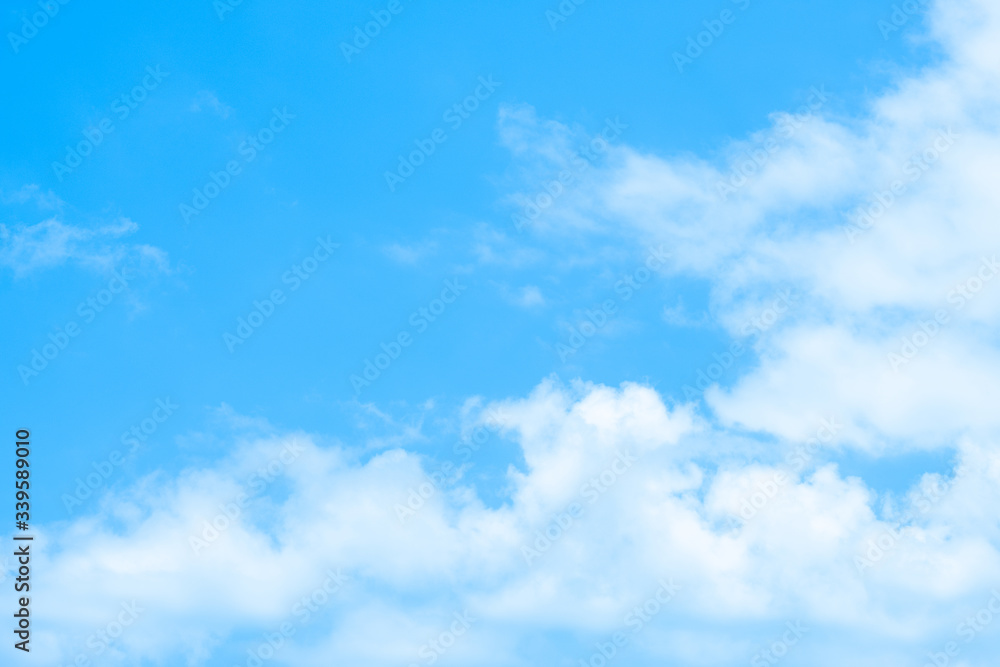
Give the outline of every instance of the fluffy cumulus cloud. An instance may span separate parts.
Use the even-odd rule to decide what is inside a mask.
[[[191,470],[174,479],[154,475],[102,499],[100,510],[42,534],[40,569],[46,572],[36,596],[48,649],[32,655],[44,665],[78,657],[115,664],[116,656],[198,664],[255,664],[249,650],[278,664],[321,665],[336,654],[343,665],[427,664],[431,656],[443,664],[536,664],[548,636],[573,636],[578,655],[554,654],[552,660],[587,660],[618,633],[631,664],[732,664],[748,660],[788,632],[808,664],[878,664],[885,656],[914,654],[928,637],[942,636],[1000,586],[997,511],[1000,494],[1000,454],[988,446],[963,441],[953,475],[926,474],[905,497],[879,499],[863,482],[819,461],[820,452],[840,439],[837,420],[820,420],[806,443],[773,443],[783,455],[770,464],[741,463],[688,405],[667,405],[654,390],[640,386],[609,387],[545,381],[527,398],[496,403],[471,411],[469,426],[518,443],[524,463],[507,471],[508,500],[495,508],[483,504],[466,465],[434,466],[400,448],[373,455],[299,433],[245,438],[230,458],[209,469]],[[867,662],[842,640],[845,635],[881,646]],[[242,655],[218,655],[222,643]]]
[[[506,471],[501,503],[486,502],[469,462],[431,462],[401,447],[372,452],[304,434],[266,434],[240,442],[228,460],[172,478],[157,474],[103,498],[99,510],[40,534],[39,647],[36,664],[68,664],[77,656],[100,663],[236,664],[349,665],[719,664],[989,664],[1000,636],[1000,416],[1000,365],[994,337],[1000,320],[999,211],[1000,5],[982,0],[948,0],[932,5],[928,26],[947,56],[874,100],[860,118],[835,120],[826,113],[829,91],[815,90],[803,112],[775,115],[773,127],[732,145],[725,164],[641,153],[615,138],[591,158],[568,155],[574,134],[563,126],[541,124],[525,109],[504,111],[502,135],[528,170],[553,163],[581,170],[587,187],[567,190],[548,205],[578,233],[622,229],[641,245],[671,245],[671,271],[710,283],[713,315],[736,337],[791,284],[799,297],[787,314],[752,342],[761,360],[731,388],[710,387],[702,405],[632,384],[615,387],[545,380],[529,395],[469,410],[465,430],[515,443],[521,456]],[[956,462],[949,470],[924,474],[906,493],[887,494],[840,470],[835,454],[855,450],[869,457],[918,450],[951,451]],[[59,229],[19,230],[18,252],[34,252],[36,235]],[[529,190],[511,200],[521,212],[539,194]],[[539,223],[522,231],[541,235],[559,232]]]
[[[1000,389],[1000,364],[993,334],[1000,319],[1000,233],[996,217],[1000,195],[993,181],[1000,168],[1000,134],[995,123],[1000,107],[1000,7],[991,1],[947,0],[930,7],[927,30],[947,55],[940,63],[901,80],[852,119],[832,117],[831,92],[818,86],[809,93],[801,108],[774,115],[771,127],[729,146],[726,161],[715,163],[693,157],[664,157],[613,144],[604,162],[590,172],[585,194],[571,193],[555,204],[547,219],[571,222],[573,231],[590,227],[626,232],[643,243],[669,245],[674,273],[706,281],[712,289],[714,315],[738,337],[743,324],[790,284],[805,299],[755,343],[768,361],[730,390],[709,392],[707,399],[724,423],[788,436],[802,435],[812,415],[837,409],[857,441],[876,447],[885,436],[917,447],[952,446],[961,432],[996,433],[1000,419],[990,400]],[[564,153],[566,128],[559,128],[535,157],[550,162]],[[528,150],[515,140],[530,127],[545,132],[533,119],[509,118],[514,152]],[[553,233],[551,223],[537,231]]]

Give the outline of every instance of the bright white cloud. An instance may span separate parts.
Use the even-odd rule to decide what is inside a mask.
[[[964,442],[959,449],[961,475],[928,476],[907,496],[882,509],[877,492],[806,455],[778,465],[711,463],[720,435],[698,424],[687,407],[668,408],[653,390],[635,385],[612,388],[582,384],[566,387],[547,380],[527,398],[487,405],[472,413],[473,423],[500,415],[501,432],[521,446],[526,468],[508,471],[509,503],[489,510],[463,478],[436,485],[412,514],[399,511],[428,478],[418,457],[397,448],[360,460],[361,451],[319,446],[305,434],[273,435],[244,441],[229,459],[210,469],[188,471],[175,480],[154,476],[103,499],[100,512],[44,533],[39,605],[58,599],[45,614],[45,625],[63,652],[38,659],[69,661],[105,618],[112,622],[122,602],[136,602],[144,612],[121,638],[129,656],[209,655],[217,640],[250,631],[249,647],[287,620],[312,639],[290,640],[281,659],[299,665],[327,664],[334,645],[350,664],[418,664],[420,647],[449,628],[453,612],[476,618],[467,640],[443,657],[444,664],[516,664],[518,642],[539,628],[599,637],[630,629],[628,611],[656,593],[662,579],[681,587],[656,623],[635,636],[652,647],[678,628],[692,627],[709,638],[724,663],[745,660],[747,639],[758,625],[798,619],[810,627],[837,627],[841,636],[873,636],[911,650],[1000,583],[1000,553],[996,547],[1000,483],[1000,458],[994,448]],[[347,582],[304,624],[294,607],[339,569]],[[812,664],[832,664],[826,639],[815,639]],[[817,422],[812,429],[822,441],[838,436],[835,422]],[[708,664],[693,655],[688,664]]]
[[[1000,172],[1000,133],[994,120],[1000,113],[1000,9],[992,2],[962,0],[936,3],[929,19],[930,35],[951,57],[902,81],[872,102],[861,118],[836,120],[825,111],[831,91],[814,88],[801,110],[775,115],[771,128],[729,146],[727,163],[717,165],[694,157],[666,158],[615,144],[584,192],[569,192],[552,211],[566,220],[587,219],[571,229],[598,228],[621,231],[643,243],[669,245],[675,274],[700,278],[712,287],[713,316],[739,338],[749,314],[760,313],[776,292],[791,288],[804,299],[755,345],[763,361],[730,391],[709,391],[708,404],[724,422],[793,437],[816,415],[831,410],[849,420],[854,443],[874,447],[886,437],[905,447],[950,446],[961,433],[1000,434],[1000,416],[988,399],[1000,393],[1000,367],[993,333],[1000,319],[1000,227],[995,219],[1000,203],[994,175]],[[551,136],[533,156],[544,163],[566,155],[567,128],[544,126],[522,113],[507,134],[516,154],[531,151],[523,125]],[[558,235],[555,226],[534,225],[534,233]]]

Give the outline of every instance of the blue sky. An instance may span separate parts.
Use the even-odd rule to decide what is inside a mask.
[[[465,611],[480,619],[440,664],[575,665],[615,632],[619,609],[656,593],[664,576],[683,589],[616,659],[633,664],[746,664],[800,620],[813,629],[785,661],[816,665],[839,659],[918,662],[950,637],[964,610],[985,604],[1000,578],[995,516],[968,517],[969,504],[992,502],[998,424],[986,399],[995,386],[997,298],[988,288],[995,237],[987,175],[995,164],[996,9],[981,1],[796,3],[509,2],[492,7],[414,1],[265,5],[200,2],[96,8],[68,1],[36,31],[25,27],[40,5],[7,4],[1,65],[10,93],[0,157],[0,282],[7,318],[2,393],[5,429],[31,428],[36,485],[33,513],[51,580],[40,583],[37,664],[69,664],[77,654],[101,664],[238,665],[300,598],[340,567],[351,582],[270,660],[275,664],[428,664],[420,647]],[[525,540],[565,513],[584,483],[629,447],[647,452],[627,490],[612,484],[538,569],[518,570]],[[189,539],[270,460],[279,468],[206,556]],[[766,520],[737,527],[741,505],[807,441],[816,444]],[[892,524],[906,528],[898,574],[856,572],[853,558]],[[117,605],[139,596],[150,612],[99,657],[85,641]],[[231,602],[189,608],[170,595],[172,577],[185,577]],[[953,492],[915,520],[905,508],[941,479]],[[787,542],[797,521],[833,541],[821,553]],[[398,509],[429,479],[431,491],[413,522]],[[847,590],[828,608],[798,588]],[[953,659],[972,666],[991,639],[985,635]],[[880,205],[868,228],[856,226],[856,210]],[[678,558],[656,558],[674,539],[687,545]],[[111,543],[136,560],[127,567],[105,553]],[[949,289],[980,282],[960,306]],[[954,574],[932,587],[920,581],[940,568]],[[80,481],[111,467],[92,493]]]

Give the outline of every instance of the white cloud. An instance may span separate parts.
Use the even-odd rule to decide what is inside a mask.
[[[433,254],[437,249],[437,243],[432,241],[427,241],[415,244],[406,245],[395,243],[385,247],[384,251],[387,256],[394,261],[401,264],[416,264],[426,257]]]
[[[223,119],[227,119],[233,110],[231,107],[219,100],[215,93],[210,91],[199,91],[191,105],[190,110],[197,113],[207,109],[210,110]]]
[[[662,313],[663,320],[674,327],[698,327],[706,325],[709,321],[708,314],[703,312],[696,318],[690,315],[685,305],[682,297],[678,297],[677,301],[675,306],[665,306]]]
[[[545,304],[545,299],[539,287],[531,285],[523,287],[517,300],[518,305],[527,308],[541,306]]]
[[[533,285],[529,285],[513,290],[505,284],[499,284],[498,288],[503,299],[512,304],[521,308],[528,309],[538,308],[546,305],[546,300],[540,288]]]
[[[19,190],[11,192],[7,192],[0,190],[0,202],[6,205],[15,204],[24,204],[30,201],[34,203],[40,210],[56,210],[61,208],[64,204],[59,197],[50,191],[44,192],[36,185],[24,185]]]
[[[710,284],[713,316],[737,337],[747,316],[780,290],[792,288],[803,300],[755,345],[762,356],[759,368],[742,378],[731,391],[709,391],[707,401],[722,422],[790,436],[821,411],[833,411],[850,420],[853,443],[868,447],[890,438],[903,447],[950,446],[960,434],[1000,435],[1000,413],[990,408],[988,397],[1000,394],[1000,367],[993,332],[1000,321],[1000,282],[992,279],[1000,248],[1000,191],[993,182],[1000,171],[1000,135],[994,119],[1000,112],[1000,7],[981,0],[937,2],[930,14],[929,32],[950,57],[905,79],[876,99],[859,119],[825,117],[822,104],[799,116],[776,114],[771,128],[724,150],[731,162],[719,165],[694,157],[663,157],[616,145],[584,191],[569,193],[559,203],[565,219],[587,219],[572,229],[597,229],[671,247],[671,271]],[[509,141],[516,154],[547,162],[566,145],[567,129],[534,122],[534,132],[551,134],[549,141]],[[949,320],[925,343],[920,323],[931,322],[939,311]],[[541,235],[553,233],[550,227],[533,229]],[[889,356],[908,352],[903,363]],[[919,349],[914,356],[905,339]],[[508,131],[516,139],[526,131]]]
[[[138,227],[126,218],[106,226],[90,229],[65,224],[55,217],[32,225],[20,225],[12,229],[5,226],[0,227],[0,238],[4,243],[0,256],[0,263],[12,268],[20,274],[61,265],[70,259],[85,265],[108,269],[121,259],[120,249],[101,244],[109,240],[115,240],[135,231]]]
[[[121,216],[97,225],[78,225],[67,222],[64,203],[51,193],[39,193],[37,186],[26,186],[16,193],[0,193],[3,202],[8,206],[32,203],[34,208],[20,211],[20,216],[42,217],[38,212],[46,212],[43,220],[33,223],[16,222],[11,224],[0,224],[0,265],[11,269],[16,277],[72,263],[91,270],[109,272],[127,262],[143,269],[167,273],[171,270],[167,253],[161,249],[147,244],[130,243],[125,239],[138,231],[139,226],[129,218]]]
[[[40,629],[56,640],[60,652],[44,659],[67,661],[81,648],[80,639],[124,602],[137,601],[144,615],[121,639],[129,659],[213,655],[217,641],[271,631],[294,617],[294,604],[339,567],[349,581],[310,622],[315,639],[290,641],[282,657],[300,665],[327,664],[332,646],[342,647],[349,664],[391,665],[417,661],[421,645],[448,628],[450,615],[468,611],[478,622],[447,659],[464,664],[518,664],[518,644],[541,629],[599,637],[624,629],[628,611],[652,595],[663,578],[682,588],[641,640],[650,646],[685,627],[701,635],[725,663],[740,661],[761,624],[800,618],[807,626],[836,628],[840,643],[871,635],[911,653],[935,633],[949,632],[962,611],[1000,583],[997,510],[1000,505],[1000,458],[995,449],[966,442],[957,449],[964,473],[952,480],[931,475],[894,506],[901,525],[877,517],[878,495],[857,478],[843,478],[833,465],[801,467],[733,463],[722,453],[717,473],[711,461],[721,435],[697,424],[687,407],[668,408],[653,390],[633,384],[616,389],[584,384],[564,387],[547,380],[528,397],[485,406],[472,419],[501,414],[504,434],[520,443],[526,468],[508,471],[510,495],[504,506],[488,510],[465,482],[441,486],[403,523],[396,508],[427,479],[418,456],[396,449],[359,460],[360,451],[321,447],[302,433],[246,439],[230,458],[209,469],[187,471],[174,481],[155,475],[103,499],[99,514],[44,531],[38,538]],[[803,650],[816,665],[834,664],[825,639]],[[857,564],[881,538],[884,548],[860,572]],[[926,489],[943,478],[951,486],[928,503]],[[747,500],[758,504],[745,524],[738,519]],[[779,485],[766,486],[782,470],[788,475]],[[191,535],[207,539],[194,552]],[[881,535],[900,529],[889,545]],[[214,541],[206,521],[221,529]],[[251,496],[237,512],[241,492]],[[703,663],[691,654],[683,664]]]

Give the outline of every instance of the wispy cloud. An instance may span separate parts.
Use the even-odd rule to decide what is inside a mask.
[[[200,91],[196,96],[190,107],[191,111],[195,113],[207,110],[211,111],[220,117],[224,119],[228,118],[233,111],[233,108],[218,99],[215,93],[210,91]]]
[[[506,285],[499,285],[500,294],[506,301],[519,307],[528,309],[541,307],[546,304],[546,300],[540,288],[533,285],[528,285],[517,289],[513,289]]]
[[[127,239],[138,231],[139,225],[125,216],[118,216],[108,221],[90,225],[79,225],[66,222],[65,205],[55,195],[42,193],[32,185],[14,193],[4,193],[3,200],[8,206],[31,203],[31,207],[19,213],[19,217],[44,217],[41,221],[33,223],[14,222],[9,224],[0,224],[0,265],[12,270],[16,278],[71,263],[87,269],[106,272],[130,260],[141,267],[160,272],[170,272],[169,258],[166,252],[149,244],[131,243]]]
[[[395,262],[402,264],[415,265],[425,258],[434,254],[438,248],[438,244],[433,241],[427,241],[414,244],[407,244],[393,243],[383,248],[383,252],[391,259]]]

